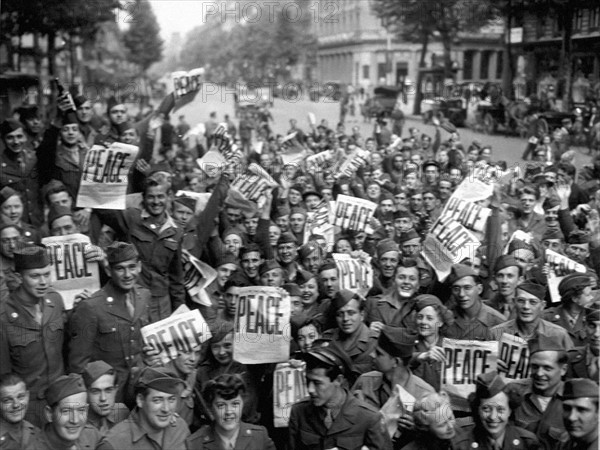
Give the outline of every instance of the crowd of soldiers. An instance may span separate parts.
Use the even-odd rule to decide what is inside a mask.
[[[283,136],[266,137],[245,146],[242,160],[228,161],[217,176],[209,177],[194,162],[218,144],[216,115],[211,115],[202,138],[191,138],[184,119],[169,131],[168,116],[176,101],[169,95],[152,114],[135,122],[129,117],[127,105],[112,97],[103,116],[96,115],[89,99],[77,95],[72,106],[65,96],[47,124],[36,107],[23,107],[1,123],[0,188],[0,448],[5,449],[401,449],[598,449],[600,301],[596,298],[600,271],[600,157],[578,171],[567,149],[524,164],[505,184],[495,179],[493,195],[483,203],[492,210],[480,248],[468,258],[457,262],[443,281],[422,253],[422,244],[454,190],[478,168],[508,166],[493,156],[492,148],[475,141],[467,146],[447,124],[437,122],[435,137],[410,128],[408,135],[383,137],[387,124],[379,120],[371,137],[345,129],[343,122],[332,130],[325,120],[304,130],[293,120],[288,133],[306,156],[299,164],[283,165],[282,154],[291,148]],[[232,358],[238,289],[248,286],[274,286],[287,291],[291,310],[290,363],[305,366],[308,397],[290,407],[288,428],[273,427],[273,364],[241,364]],[[468,408],[456,409],[443,386],[444,338],[478,341],[498,340],[505,332],[528,341],[530,377],[514,383],[495,371],[478,374]],[[114,141],[139,146],[138,160],[129,177],[129,193],[139,193],[142,201],[121,211],[76,207],[85,154],[94,145],[110,146]],[[50,260],[40,238],[77,233],[89,236],[85,259],[100,266],[101,289],[94,293],[83,286],[72,310],[65,310],[61,293],[51,286]],[[212,333],[210,340],[166,363],[141,338],[141,328],[170,316],[181,304],[200,311]],[[367,199],[378,205],[367,230],[336,230],[333,242],[307,228],[307,217],[341,194]],[[230,183],[248,162],[256,162],[277,181],[278,187],[265,192],[262,208],[230,192]],[[340,274],[331,253],[346,253],[357,259],[372,257],[373,285],[365,297],[340,287]],[[205,289],[212,306],[195,302],[184,287],[183,251],[214,267],[217,278]],[[544,258],[547,248],[567,257],[587,270],[565,275],[558,287],[559,300],[551,295],[547,285],[553,269]],[[398,384],[417,400],[397,418],[397,430],[391,437],[380,410],[396,391]],[[368,160],[352,174],[339,176],[339,167],[361,149],[369,152]],[[173,195],[178,190],[211,193],[207,205],[198,212],[195,197]],[[306,168],[306,157],[328,151],[329,160],[316,170]],[[227,121],[228,135],[236,140],[236,124]]]

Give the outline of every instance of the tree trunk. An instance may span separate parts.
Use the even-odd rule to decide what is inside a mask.
[[[49,77],[54,78],[56,75],[56,64],[55,66],[56,58],[56,51],[55,47],[56,33],[54,31],[47,33],[47,47],[48,69]]]
[[[443,45],[444,55],[443,53],[444,61],[444,81],[447,79],[454,79],[454,73],[452,69],[452,60],[451,56],[452,42],[452,37],[446,33],[441,35]]]
[[[415,102],[413,106],[413,114],[417,115],[421,115],[421,103],[423,95],[422,90],[422,84],[423,74],[421,69],[424,69],[426,66],[426,55],[428,50],[429,36],[427,33],[422,33],[422,45],[420,58],[419,65],[419,69],[417,73],[416,86],[415,98]]]
[[[563,99],[563,111],[567,111],[570,110],[572,86],[572,43],[573,21],[573,7],[570,2],[568,2],[559,10],[564,22],[560,60],[560,65],[564,82]]]
[[[514,99],[517,93],[513,93],[513,88],[512,83],[515,75],[512,57],[511,26],[512,28],[512,4],[511,0],[508,0],[507,12],[506,39],[503,55],[502,80],[502,86],[504,94],[507,98]]]

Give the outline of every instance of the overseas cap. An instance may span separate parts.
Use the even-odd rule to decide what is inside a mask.
[[[285,233],[282,233],[277,242],[277,245],[287,244],[288,243],[292,243],[297,244],[297,242],[296,238],[292,233],[288,232],[283,232]]]
[[[575,230],[570,233],[568,239],[568,244],[585,244],[590,242],[590,236],[587,232],[579,230]]]
[[[51,226],[53,222],[59,218],[66,216],[73,216],[72,209],[65,206],[59,205],[51,205],[49,209],[48,218],[48,225]]]
[[[291,296],[298,296],[298,297],[302,296],[302,292],[296,283],[287,283],[282,285],[282,288]]]
[[[384,327],[378,339],[378,346],[393,357],[397,357],[404,358],[412,355],[415,345],[418,341],[418,335],[405,328],[398,328]]]
[[[546,287],[538,283],[528,281],[518,284],[517,288],[530,294],[536,296],[539,300],[544,300],[546,293]]]
[[[503,255],[499,257],[498,257],[496,261],[495,267],[494,269],[496,273],[508,267],[513,267],[511,266],[520,267],[517,261],[513,256],[509,255]]]
[[[76,394],[86,392],[86,388],[83,379],[79,374],[72,374],[60,376],[50,385],[46,391],[46,399],[49,405],[52,406],[56,404],[66,397]]]
[[[122,262],[131,260],[138,259],[139,255],[137,250],[133,244],[117,241],[115,241],[107,247],[106,251],[108,263],[111,264],[116,264]]]
[[[390,239],[384,239],[378,243],[376,248],[377,252],[377,257],[379,258],[386,253],[391,252],[393,251],[398,252],[400,251],[397,244],[392,240]]]
[[[197,201],[194,198],[186,196],[181,196],[173,198],[174,203],[177,203],[186,207],[192,211],[193,213],[195,210]]]
[[[528,345],[530,353],[530,356],[537,352],[546,351],[566,351],[565,347],[557,336],[550,336],[539,334],[528,341]]]
[[[271,260],[266,260],[259,268],[259,276],[261,276],[270,271],[276,269],[281,269],[281,267],[279,263],[275,260],[273,259],[269,259]]]
[[[304,284],[311,280],[311,279],[316,278],[316,275],[303,269],[298,269],[296,275],[296,282],[299,286]]]
[[[500,392],[502,392],[506,385],[504,381],[500,375],[496,371],[492,371],[481,374],[477,376],[476,387],[476,396],[481,399],[488,399],[493,397]]]
[[[4,137],[8,134],[13,132],[19,129],[20,128],[24,129],[24,128],[23,124],[19,121],[15,119],[10,118],[5,120],[0,124],[0,137]]]
[[[566,381],[564,385],[563,392],[561,398],[564,400],[589,397],[597,399],[599,398],[599,389],[598,385],[588,378],[574,378]]]
[[[331,304],[332,311],[336,311],[348,304],[351,300],[356,299],[361,303],[361,299],[358,295],[351,291],[346,289],[342,289],[335,294]]]
[[[39,269],[47,267],[50,264],[45,247],[37,245],[28,245],[14,251],[15,272],[20,272],[24,270]]]
[[[463,278],[471,276],[476,279],[478,278],[477,273],[469,266],[462,264],[457,264],[452,267],[451,273],[449,279],[450,284],[454,284],[457,281]]]
[[[19,194],[17,191],[8,186],[6,186],[0,190],[0,206],[10,198],[14,196],[18,196]]]
[[[166,368],[158,368],[148,367],[143,370],[139,379],[136,384],[136,387],[144,387],[171,394],[178,394],[180,388],[179,386],[184,384],[182,380],[176,376],[174,372]]]
[[[402,232],[399,237],[399,241],[401,244],[414,239],[421,239],[416,230],[412,229],[411,229],[407,232]]]
[[[102,376],[107,374],[112,375],[116,374],[115,370],[112,366],[107,363],[103,361],[94,361],[87,364],[84,369],[82,376],[86,386],[89,388],[96,380]]]

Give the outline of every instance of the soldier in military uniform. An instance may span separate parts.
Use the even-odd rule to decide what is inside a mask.
[[[202,393],[205,403],[211,412],[213,423],[209,425],[205,425],[186,440],[186,448],[190,450],[220,450],[224,448],[230,450],[275,450],[275,445],[269,437],[266,429],[262,426],[250,424],[242,421],[241,417],[244,401],[242,397],[245,387],[243,380],[239,375],[229,374],[223,374],[208,382]]]
[[[351,364],[346,355],[333,344],[326,347],[320,347],[312,350],[303,356],[307,363],[306,377],[310,398],[296,403],[292,408],[289,423],[289,450],[329,449],[336,447],[352,450],[367,448],[371,450],[391,450],[391,441],[383,423],[383,418],[377,409],[357,399],[342,387],[346,381]]]
[[[116,401],[131,400],[126,397],[131,369],[139,365],[142,360],[141,336],[140,329],[149,323],[147,310],[150,294],[147,289],[140,287],[137,282],[141,269],[141,263],[136,249],[131,243],[115,242],[106,249],[109,267],[108,271],[111,279],[102,289],[77,305],[70,322],[71,339],[70,343],[69,364],[71,372],[82,373],[88,361],[103,360],[117,371],[119,386]]]
[[[518,397],[514,395],[496,371],[478,375],[476,383],[476,392],[470,396],[471,410],[476,424],[463,428],[464,434],[454,442],[453,448],[464,450],[476,448],[486,450],[537,450],[542,448],[538,440],[534,434],[509,422],[511,413],[518,403]]]
[[[8,292],[14,292],[21,284],[21,280],[15,270],[14,263],[14,251],[23,245],[23,235],[22,231],[17,225],[9,224],[0,224],[0,278],[4,279]],[[4,303],[7,297],[1,296],[0,303]]]
[[[530,432],[535,433],[541,443],[547,448],[553,448],[561,442],[565,441],[568,437],[561,418],[563,385],[562,378],[565,374],[567,369],[567,353],[560,339],[556,336],[540,335],[528,341],[530,356],[530,370],[531,384],[523,389],[523,384],[511,383],[510,387],[523,397],[523,401],[514,411],[514,423]]]
[[[117,373],[115,369],[104,361],[95,361],[87,364],[82,374],[88,393],[88,402],[90,406],[88,412],[88,423],[96,428],[102,436],[106,435],[109,430],[129,416],[129,409],[122,403],[116,403],[115,400],[118,386]]]
[[[97,448],[97,450],[153,450],[157,449],[166,450],[184,450],[186,440],[190,434],[187,424],[176,413],[179,393],[182,387],[182,380],[176,377],[169,369],[149,367],[143,370],[135,386],[136,400],[136,407],[128,418],[111,429]]]
[[[29,398],[29,392],[24,382],[18,375],[12,374],[7,374],[0,377],[0,449],[5,450],[20,450],[24,448],[36,434],[40,432],[39,428],[33,425],[24,419],[28,408]]]
[[[359,373],[365,373],[371,369],[373,360],[371,354],[375,348],[377,341],[374,335],[371,331],[364,323],[364,310],[365,306],[364,301],[361,297],[349,290],[342,289],[334,295],[330,308],[335,317],[337,327],[324,333],[324,338],[332,341],[338,345],[348,356],[352,361],[354,369]]]
[[[568,352],[569,361],[566,378],[588,378],[599,384],[600,366],[599,360],[600,348],[600,302],[596,301],[586,306],[584,311],[587,339],[587,344],[573,349]]]
[[[446,337],[458,339],[488,340],[492,338],[490,327],[501,324],[505,319],[503,315],[489,306],[484,304],[480,296],[483,291],[483,287],[479,276],[471,267],[461,264],[453,265],[449,280],[453,295],[456,301],[456,305],[453,309],[455,318],[454,323],[447,328]]]
[[[576,272],[565,276],[558,285],[558,291],[561,297],[561,305],[556,307],[547,309],[542,316],[544,320],[548,321],[565,329],[576,347],[583,345],[587,336],[584,318],[584,305],[592,300],[593,296],[591,291],[593,283],[589,274],[581,273]]]
[[[514,301],[517,286],[522,279],[523,274],[523,270],[514,257],[509,255],[503,255],[498,257],[494,266],[494,279],[498,287],[497,293],[490,299],[484,302],[489,306],[503,315],[506,320],[516,318],[516,311]]]
[[[599,389],[597,385],[591,381],[586,379],[573,379],[565,382],[562,398],[563,402],[563,410],[562,414],[565,426],[569,434],[570,438],[568,442],[564,443],[560,446],[560,450],[598,450]]]
[[[37,163],[36,154],[26,149],[27,139],[23,126],[19,121],[12,119],[6,119],[0,126],[0,137],[4,145],[4,150],[0,155],[0,189],[7,185],[23,194],[25,210],[23,220],[39,227],[43,222],[43,207],[39,190]]]
[[[48,388],[46,397],[49,405],[45,407],[45,412],[47,423],[41,433],[37,434],[24,449],[26,450],[73,450],[94,449],[100,440],[100,433],[93,427],[87,424],[87,415],[88,409],[87,394],[83,380],[80,375],[72,374],[59,377]]]
[[[524,339],[528,340],[537,336],[549,336],[556,337],[565,351],[573,348],[573,343],[566,330],[560,326],[554,324],[542,319],[544,308],[546,304],[544,299],[546,295],[546,287],[535,282],[525,281],[517,287],[515,302],[515,307],[517,311],[517,315],[515,319],[506,321],[492,328],[491,332],[495,339],[499,340],[504,333],[515,335]]]
[[[46,249],[40,246],[28,246],[14,251],[15,271],[19,274],[22,284],[8,299],[0,312],[0,376],[13,372],[18,375],[25,381],[30,393],[29,407],[26,418],[36,426],[41,426],[45,423],[43,409],[46,404],[45,397],[47,388],[55,379],[64,374],[63,348],[65,321],[64,305],[61,295],[51,289],[50,280],[50,267]]]

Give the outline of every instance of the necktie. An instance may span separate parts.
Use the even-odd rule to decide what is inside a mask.
[[[509,318],[511,313],[511,309],[510,305],[506,304],[503,307],[503,315],[507,318]]]
[[[333,420],[332,410],[327,408],[325,409],[326,413],[324,420],[324,424],[327,429],[328,429],[332,426]]]
[[[127,293],[126,296],[126,306],[129,314],[132,319],[134,316],[134,310],[135,312],[134,304],[131,293]]]
[[[109,430],[107,418],[106,417],[102,417],[100,421],[100,424],[99,431],[103,436],[107,434]]]
[[[38,303],[34,306],[35,310],[35,315],[34,319],[37,323],[41,325],[42,323],[43,315],[40,303]]]

